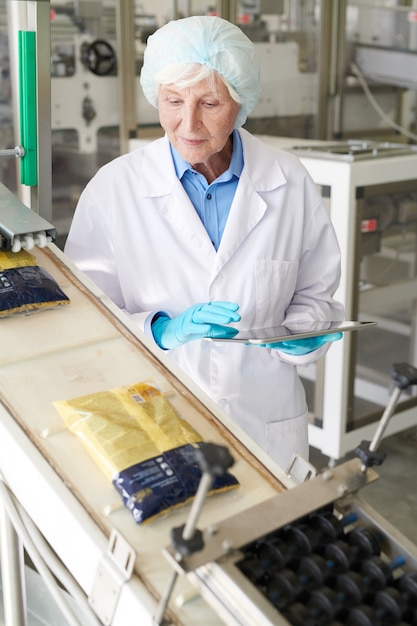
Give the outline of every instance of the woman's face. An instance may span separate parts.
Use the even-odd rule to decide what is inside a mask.
[[[160,86],[158,105],[160,122],[171,143],[182,157],[186,161],[194,165],[200,163],[209,163],[211,158],[223,150],[233,129],[240,107],[231,97],[226,86],[219,76],[215,73],[214,80],[205,79],[189,87],[180,88],[172,84]]]

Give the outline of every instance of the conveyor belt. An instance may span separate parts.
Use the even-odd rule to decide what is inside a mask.
[[[98,570],[108,562],[108,542],[114,530],[125,540],[136,556],[131,579],[117,583],[118,598],[110,624],[128,626],[150,620],[171,569],[161,553],[169,539],[171,527],[184,522],[190,506],[183,507],[142,527],[138,527],[116,491],[99,470],[76,437],[65,428],[52,402],[106,390],[125,384],[152,379],[167,396],[181,415],[208,441],[228,447],[235,461],[233,472],[240,482],[239,489],[209,498],[203,512],[202,525],[208,526],[266,500],[283,490],[288,481],[284,473],[246,438],[236,430],[223,413],[174,367],[167,356],[146,337],[95,287],[78,271],[54,245],[32,251],[40,265],[52,275],[72,301],[65,307],[1,319],[0,328],[1,353],[0,358],[0,471],[10,488],[88,596],[96,589]],[[223,622],[202,599],[182,607],[176,607],[174,596],[170,608],[172,617],[177,624],[217,626]],[[109,597],[108,589],[99,587],[95,600],[98,611]],[[189,591],[190,584],[184,577],[178,584],[178,594]]]

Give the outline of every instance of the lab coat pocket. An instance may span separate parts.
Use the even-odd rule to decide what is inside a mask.
[[[266,424],[266,451],[284,471],[288,470],[293,459],[294,454],[297,454],[307,461],[309,457],[308,430],[308,425],[307,412],[304,415],[289,419],[272,422]]]
[[[265,328],[280,325],[285,317],[285,312],[292,299],[296,285],[298,269],[298,262],[294,261],[280,261],[268,259],[257,259],[256,264],[256,324],[259,328],[263,327]]]

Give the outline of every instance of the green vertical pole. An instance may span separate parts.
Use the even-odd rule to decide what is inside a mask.
[[[21,136],[20,143],[23,147],[25,151],[25,155],[21,158],[20,183],[30,186],[36,186],[38,181],[37,144],[37,118],[36,95],[36,35],[34,31],[19,31],[18,36],[19,74],[19,108]]]

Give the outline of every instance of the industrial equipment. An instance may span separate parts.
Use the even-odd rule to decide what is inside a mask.
[[[55,227],[42,217],[21,203],[12,192],[9,191],[4,185],[0,183],[0,249],[9,250],[19,253],[20,249],[31,250],[34,246],[45,247],[48,242],[56,241],[56,231]]]
[[[66,306],[26,315],[11,315],[1,320],[0,397],[0,461],[2,516],[2,568],[3,578],[11,583],[3,588],[6,626],[24,624],[25,600],[19,568],[21,544],[11,541],[13,527],[58,604],[73,624],[113,625],[157,624],[208,625],[308,624],[311,617],[319,614],[322,624],[335,624],[347,614],[352,625],[376,614],[416,625],[415,605],[416,547],[360,499],[359,491],[379,477],[372,466],[381,436],[361,446],[362,456],[321,472],[297,456],[289,468],[279,468],[196,387],[146,335],[73,265],[53,243],[32,250],[38,264],[47,270],[71,300]],[[203,479],[194,501],[142,525],[137,525],[116,491],[78,439],[64,425],[53,405],[57,400],[81,396],[141,380],[152,380],[178,411],[203,437],[209,451],[202,464]],[[230,466],[240,484],[239,488],[205,498],[212,476]],[[400,369],[401,393],[416,382],[415,368]],[[53,584],[56,577],[77,602],[71,608]],[[226,451],[219,461],[212,449]]]
[[[15,236],[43,233],[32,253],[69,295],[71,303],[64,308],[4,318],[0,327],[2,350],[0,361],[0,444],[2,572],[10,584],[4,591],[6,625],[21,626],[25,623],[25,597],[20,569],[22,541],[60,606],[63,594],[52,587],[54,577],[77,599],[76,617],[66,610],[70,623],[119,625],[169,623],[185,626],[251,625],[326,624],[416,624],[417,548],[360,498],[360,490],[379,477],[365,456],[377,447],[378,437],[360,449],[365,455],[320,471],[297,457],[290,468],[279,468],[175,367],[166,356],[47,240],[55,237],[54,227],[32,215],[22,230],[5,218],[1,244],[7,248],[15,246]],[[347,317],[378,320],[378,342],[390,362],[416,362],[416,155],[414,147],[374,142],[309,144],[295,140],[285,141],[270,136],[263,139],[295,151],[323,193],[340,242],[342,254],[342,280],[338,295],[345,305]],[[79,442],[62,424],[52,402],[140,380],[153,380],[183,416],[201,432],[205,441],[229,450],[240,489],[208,498],[203,507],[187,505],[140,528]],[[332,459],[338,459],[364,439],[369,439],[391,395],[388,368],[379,355],[375,366],[368,344],[349,336],[334,345],[322,363],[301,373],[308,393],[311,416],[310,443]],[[75,24],[52,50],[53,130],[64,137],[63,150],[71,130],[81,131],[75,147],[85,154],[95,154],[99,129],[118,125],[114,38],[104,37],[109,46],[99,47],[100,33],[89,34]],[[274,87],[266,82],[266,100],[259,102],[259,117],[297,112],[311,135],[312,94],[317,74],[313,63],[304,67],[306,45],[296,28],[288,28],[293,37],[270,36],[257,43],[266,64],[273,69],[281,50],[298,82],[290,85],[292,98],[288,101],[280,90],[282,110],[269,102]],[[416,393],[407,387],[385,430],[389,434],[415,424]],[[183,554],[182,541],[192,539],[199,528],[203,541],[203,549]],[[154,124],[154,109],[140,110],[137,119]],[[25,216],[25,209],[18,206],[12,217]],[[175,542],[170,544],[171,530],[178,528]],[[166,592],[169,581],[174,582],[172,594]],[[391,104],[392,92],[383,94]],[[99,3],[86,3],[93,11]]]
[[[360,458],[317,473],[300,458],[302,473],[276,467],[176,370],[89,281],[82,276],[53,245],[35,252],[38,260],[72,296],[69,308],[2,320],[1,399],[0,422],[1,476],[19,510],[22,506],[58,556],[101,624],[204,624],[211,625],[308,624],[310,616],[319,614],[322,624],[335,624],[340,616],[347,614],[353,625],[375,614],[416,625],[415,607],[416,547],[360,499],[360,489],[378,478],[372,466],[362,471]],[[234,462],[232,469],[242,485],[237,491],[208,498],[195,516],[189,505],[142,527],[136,526],[128,510],[119,504],[112,486],[108,485],[77,439],[62,426],[52,408],[52,400],[151,375],[188,420],[199,427],[207,439],[231,451]],[[178,558],[178,542],[169,546],[171,528],[185,528],[189,519],[201,530],[204,548]],[[158,610],[174,567],[175,583],[162,621]],[[81,624],[92,623],[83,604],[77,618]],[[19,600],[15,587],[11,605]],[[13,340],[19,333],[19,345]]]
[[[115,57],[116,42],[111,39],[95,39],[91,34],[77,32],[74,26],[70,31],[56,17],[51,29],[52,41],[52,129],[58,135],[54,144],[59,145],[59,131],[71,131],[77,133],[74,154],[97,154],[99,133],[108,132],[119,124],[119,82]],[[284,117],[305,117],[314,115],[316,105],[314,85],[317,78],[313,71],[305,71],[300,68],[300,44],[296,40],[283,41],[256,41],[262,71],[262,95],[251,117],[258,119]],[[158,126],[158,112],[147,102],[142,93],[139,78],[145,45],[139,40],[135,40],[136,57],[135,62],[135,74],[132,78],[135,84],[136,119],[138,127]],[[286,88],[277,92],[276,85],[277,72]],[[61,149],[65,149],[65,142]]]
[[[404,87],[410,89],[417,89],[416,75],[417,53],[417,12],[414,7],[373,5],[350,2],[348,36],[354,45],[353,52],[353,59],[358,65],[363,75],[374,83]]]
[[[332,470],[328,470],[262,505],[250,509],[236,519],[230,518],[205,535],[206,545],[200,535],[193,546],[195,524],[191,525],[188,537],[181,536],[181,528],[172,530],[172,546],[164,552],[172,565],[175,576],[168,589],[168,597],[163,598],[155,622],[160,625],[178,571],[188,575],[209,604],[213,606],[229,625],[277,624],[299,626],[327,625],[341,623],[353,625],[394,623],[417,624],[417,552],[408,550],[393,530],[372,519],[372,513],[364,511],[357,497],[371,466],[382,464],[384,452],[377,449],[402,391],[417,383],[417,369],[407,364],[393,364],[391,371],[396,386],[372,441],[363,441],[356,451],[358,458]],[[213,464],[219,463],[212,453]]]
[[[389,399],[391,383],[387,375],[391,360],[415,363],[417,359],[416,329],[417,190],[415,175],[417,164],[417,150],[414,145],[354,140],[347,142],[318,142],[268,136],[260,136],[263,140],[276,147],[293,151],[305,166],[321,191],[337,234],[342,256],[342,277],[336,296],[345,306],[346,318],[378,321],[378,327],[365,336],[346,338],[336,344],[321,363],[300,371],[308,394],[311,417],[309,432],[311,444],[333,459],[339,459],[355,448],[358,439],[368,437]],[[409,389],[397,408],[389,427],[391,434],[415,424],[415,408],[417,401],[415,390]]]

